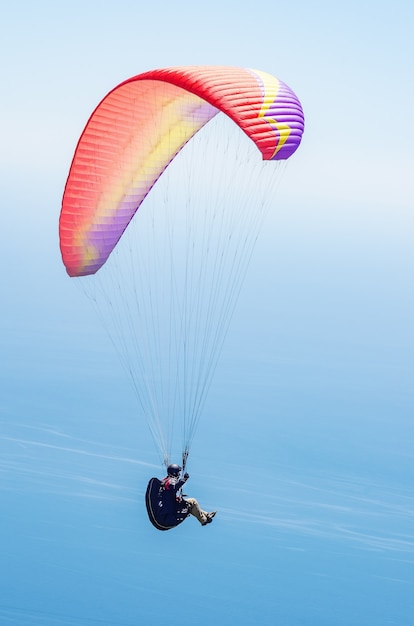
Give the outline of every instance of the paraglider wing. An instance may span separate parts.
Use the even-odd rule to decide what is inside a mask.
[[[70,276],[81,276],[95,273],[105,263],[136,211],[167,166],[190,138],[220,111],[232,119],[254,142],[265,160],[281,160],[289,158],[299,145],[304,127],[303,113],[299,100],[289,87],[274,77],[261,71],[219,66],[192,66],[154,70],[130,78],[112,90],[100,103],[91,116],[78,143],[65,188],[60,221],[60,243],[63,261]]]

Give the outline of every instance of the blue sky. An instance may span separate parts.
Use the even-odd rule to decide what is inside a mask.
[[[117,4],[20,2],[4,11],[1,22],[1,160],[2,270],[0,439],[2,570],[0,577],[0,623],[7,625],[154,625],[166,620],[173,626],[191,618],[203,624],[233,624],[409,626],[413,613],[414,552],[413,517],[414,427],[413,364],[412,139],[413,80],[412,5],[407,2],[292,3],[260,8],[245,3],[229,8],[220,3],[155,6],[120,0]],[[152,68],[188,64],[225,64],[262,69],[288,82],[302,101],[306,122],[304,141],[286,169],[272,212],[259,239],[194,444],[188,491],[206,507],[219,510],[213,525],[201,529],[193,519],[169,534],[155,531],[146,518],[142,497],[149,477],[161,472],[159,461],[124,374],[85,299],[65,273],[58,250],[57,225],[63,189],[76,142],[93,108],[112,87],[130,76]]]

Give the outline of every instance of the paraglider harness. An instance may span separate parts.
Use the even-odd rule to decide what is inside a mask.
[[[185,500],[182,500],[182,489],[177,493],[178,498],[173,503],[175,508],[172,508],[171,501],[171,496],[167,491],[163,482],[153,476],[148,483],[145,496],[146,507],[149,519],[153,526],[159,530],[163,531],[168,530],[177,526],[184,521],[189,514],[189,508]],[[182,473],[184,473],[186,463],[188,455],[188,450],[183,453]],[[169,462],[166,462],[167,467]]]

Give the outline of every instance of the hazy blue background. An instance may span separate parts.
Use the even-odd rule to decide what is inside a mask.
[[[1,369],[0,424],[1,516],[0,624],[9,625],[86,625],[231,624],[411,626],[414,614],[414,522],[413,251],[413,6],[411,2],[305,2],[262,4],[190,3],[88,2],[39,2],[19,2],[3,10],[0,22],[1,70]],[[184,64],[230,64],[263,69],[286,81],[300,96],[307,120],[303,144],[289,164],[273,211],[259,241],[194,446],[189,493],[219,512],[213,524],[203,529],[192,519],[173,532],[159,533],[149,525],[142,501],[148,477],[161,471],[151,439],[108,340],[60,262],[57,228],[62,193],[76,141],[91,111],[107,91],[127,77],[155,67]]]

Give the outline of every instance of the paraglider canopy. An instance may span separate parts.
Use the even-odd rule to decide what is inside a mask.
[[[271,75],[260,71],[233,67],[211,66],[191,66],[154,70],[132,77],[113,89],[99,104],[90,118],[79,141],[72,163],[64,194],[60,223],[60,243],[63,261],[70,276],[79,276],[96,273],[105,262],[140,205],[158,178],[187,141],[220,111],[229,116],[256,145],[265,160],[287,160],[299,146],[304,126],[303,112],[299,100],[289,87]]]

